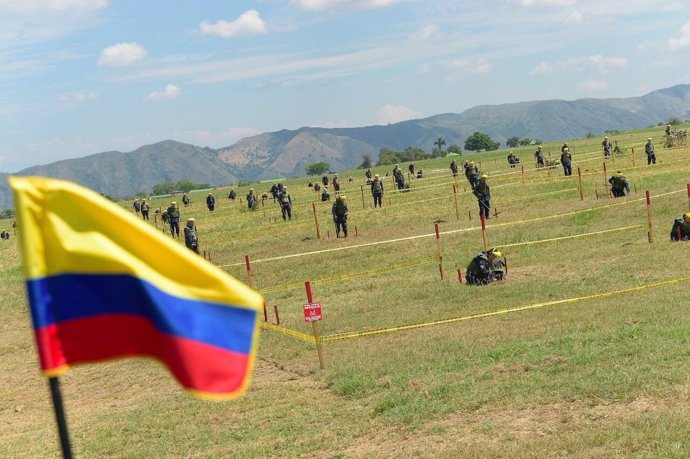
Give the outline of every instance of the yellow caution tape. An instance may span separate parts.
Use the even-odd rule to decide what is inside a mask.
[[[587,300],[607,297],[616,295],[676,284],[690,280],[690,276],[682,278],[658,282],[641,286],[622,289],[614,291],[552,301],[482,313],[473,314],[468,316],[458,317],[429,322],[404,325],[394,327],[373,329],[355,332],[348,332],[324,336],[321,337],[321,342],[327,342],[361,337],[426,327],[501,315],[517,312],[535,309]]]
[[[618,228],[587,233],[582,233],[575,235],[565,236],[559,237],[540,240],[531,241],[515,243],[503,244],[499,244],[496,246],[502,248],[509,247],[514,247],[521,246],[532,245],[551,242],[586,237],[613,232],[622,231],[641,228],[646,225],[634,225]]]
[[[314,336],[299,332],[288,328],[273,324],[269,322],[260,322],[261,329],[269,329],[306,342],[312,344],[316,344],[316,340]]]

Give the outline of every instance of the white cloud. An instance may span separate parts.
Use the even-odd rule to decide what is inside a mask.
[[[468,74],[473,75],[482,75],[490,73],[493,67],[491,63],[487,61],[487,59],[483,57],[472,59],[460,59],[451,61],[448,65],[454,72],[459,72],[460,75],[455,73],[454,77],[461,76]]]
[[[418,118],[421,114],[412,110],[406,106],[383,105],[377,112],[379,124],[391,124],[411,119]]]
[[[133,64],[144,59],[147,55],[147,50],[142,46],[135,42],[129,43],[121,43],[105,48],[101,51],[101,55],[97,63],[102,66],[124,66]]]
[[[92,91],[86,90],[84,91],[79,91],[66,94],[60,97],[61,101],[78,103],[82,103],[87,101],[97,99],[98,95]]]
[[[608,74],[614,69],[624,67],[628,64],[628,60],[623,57],[608,57],[600,55],[594,55],[590,56],[584,56],[572,58],[559,62],[551,63],[542,61],[529,72],[530,76],[552,73],[559,71],[577,70],[585,72],[590,71],[596,71],[602,74]]]
[[[215,132],[206,130],[184,131],[177,131],[171,136],[180,141],[198,145],[208,146],[212,148],[219,148],[228,146],[244,138],[253,136],[262,133],[259,129],[247,127],[233,127],[221,132]]]
[[[63,11],[67,10],[76,11],[90,11],[103,8],[109,5],[109,0],[0,0],[0,12],[5,13],[26,14],[30,14],[43,11]]]
[[[568,24],[579,24],[583,23],[584,19],[582,13],[578,11],[574,11],[564,18],[564,22]]]
[[[593,80],[591,79],[583,81],[578,84],[578,88],[583,91],[589,92],[593,92],[602,91],[608,88],[606,82],[598,80]]]
[[[680,32],[680,36],[676,38],[672,38],[668,40],[668,45],[671,50],[676,50],[685,48],[690,46],[690,20],[681,27]]]
[[[147,101],[157,102],[175,99],[181,94],[180,88],[172,84],[168,84],[162,91],[154,91],[144,98]]]
[[[203,34],[217,36],[224,38],[228,38],[238,36],[261,34],[266,32],[266,24],[261,18],[259,12],[255,10],[247,10],[239,18],[231,22],[220,20],[213,24],[206,21],[200,22],[200,29]]]
[[[440,27],[435,24],[429,24],[422,27],[416,34],[412,35],[412,39],[422,41],[427,39],[435,35],[440,31]]]
[[[397,4],[412,1],[410,0],[292,0],[291,4],[296,6],[301,9],[311,11],[340,11],[362,9],[371,9],[388,7]]]

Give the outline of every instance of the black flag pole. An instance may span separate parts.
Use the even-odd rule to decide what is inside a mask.
[[[49,377],[49,382],[51,395],[59,434],[62,452],[64,459],[72,459],[73,457],[69,437],[67,424],[60,390],[58,377]]]

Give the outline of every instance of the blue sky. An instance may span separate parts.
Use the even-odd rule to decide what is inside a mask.
[[[474,106],[542,99],[565,99],[639,96],[656,89],[690,81],[690,1],[624,0],[261,0],[0,0],[0,172],[14,172],[30,166],[112,150],[130,151],[142,145],[169,139],[217,148],[256,133],[309,126],[344,127],[383,124],[449,112],[457,113]]]

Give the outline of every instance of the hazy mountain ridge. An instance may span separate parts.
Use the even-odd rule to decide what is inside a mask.
[[[679,85],[655,91],[640,97],[601,99],[545,100],[473,107],[459,114],[449,113],[391,124],[348,128],[320,128],[308,127],[264,133],[243,139],[230,146],[216,150],[169,140],[141,147],[129,153],[111,151],[24,169],[14,175],[41,175],[71,180],[113,197],[133,196],[139,192],[150,193],[154,184],[185,179],[217,185],[287,176],[304,175],[304,165],[319,161],[328,161],[334,171],[358,166],[366,153],[376,160],[379,150],[384,147],[400,150],[410,146],[431,150],[435,140],[442,136],[447,145],[457,144],[463,147],[465,139],[475,131],[484,132],[503,144],[511,136],[549,141],[603,134],[606,130],[624,130],[644,127],[667,121],[671,117],[690,118],[690,85]],[[11,208],[11,195],[4,177],[8,174],[0,176],[0,208]]]

